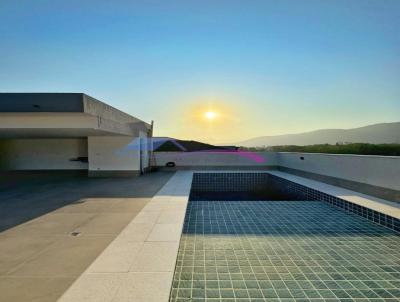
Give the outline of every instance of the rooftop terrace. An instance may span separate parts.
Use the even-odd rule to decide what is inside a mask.
[[[152,126],[84,94],[51,94],[0,94],[1,135],[0,181],[0,301],[119,302],[135,301],[144,302],[254,302],[258,301],[287,302],[394,302],[400,300],[400,256],[398,252],[400,224],[400,157],[242,151],[232,148],[201,152],[153,152],[156,142],[152,138]]]

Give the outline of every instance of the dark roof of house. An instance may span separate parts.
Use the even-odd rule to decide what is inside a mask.
[[[165,138],[165,141],[162,141],[156,146],[154,151],[159,152],[191,152],[202,151],[223,150],[237,150],[237,147],[233,146],[217,146],[192,140],[181,140],[169,138]]]

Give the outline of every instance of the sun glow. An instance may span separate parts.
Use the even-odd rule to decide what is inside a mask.
[[[174,136],[183,139],[192,139],[205,142],[214,143],[225,143],[230,144],[231,142],[240,141],[241,137],[251,136],[252,132],[246,132],[248,128],[243,125],[247,125],[248,109],[244,104],[247,102],[241,102],[233,96],[208,96],[194,97],[186,95],[176,100],[176,116],[173,118],[176,120]]]
[[[204,113],[204,117],[209,120],[212,120],[216,118],[217,117],[217,113],[213,111],[208,111]]]

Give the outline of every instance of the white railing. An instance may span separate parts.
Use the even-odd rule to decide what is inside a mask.
[[[274,167],[279,166],[303,171],[367,184],[395,190],[400,190],[400,157],[384,156],[352,155],[306,153],[278,152],[215,152],[155,152],[156,161],[158,166],[165,166],[167,162],[174,162],[177,167],[201,167],[224,166],[228,167],[239,166],[259,166],[257,167],[269,166]]]

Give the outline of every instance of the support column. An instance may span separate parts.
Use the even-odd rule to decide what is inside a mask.
[[[140,175],[140,150],[138,137],[120,136],[92,136],[88,138],[88,158],[89,164],[88,175],[91,177],[110,177],[114,176],[118,177],[127,176],[135,176]]]

